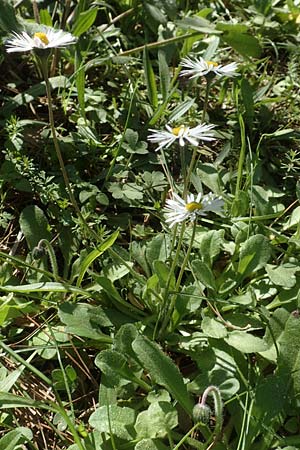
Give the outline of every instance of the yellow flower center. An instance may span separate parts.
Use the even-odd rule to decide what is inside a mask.
[[[34,34],[34,38],[36,38],[36,37],[46,45],[50,44],[49,43],[49,41],[45,33],[41,32],[37,32]]]
[[[172,134],[176,136],[178,136],[181,130],[185,130],[186,126],[185,128],[182,124],[181,126],[173,128],[172,129]]]
[[[195,202],[190,202],[185,205],[186,210],[189,212],[194,212],[194,211],[203,209],[203,205],[201,203]]]
[[[212,66],[217,67],[218,65],[219,64],[213,61],[206,61],[207,65],[214,65]]]

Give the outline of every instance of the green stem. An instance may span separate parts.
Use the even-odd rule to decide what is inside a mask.
[[[206,115],[208,107],[208,101],[210,88],[212,80],[212,78],[210,78],[207,74],[206,79],[206,87],[204,103],[203,107],[202,116],[202,122],[205,122]]]
[[[183,223],[181,229],[177,245],[177,247],[168,276],[165,289],[164,296],[164,301],[155,326],[153,338],[155,340],[156,333],[161,316],[162,315],[166,314],[162,325],[160,330],[159,335],[162,336],[166,327],[170,316],[166,311],[168,307],[168,303],[170,286],[171,280],[176,268],[182,245],[182,242],[185,229],[185,223]],[[175,225],[174,232],[174,238],[177,230],[177,225]]]
[[[49,122],[52,134],[52,137],[56,153],[67,191],[68,191],[69,197],[75,211],[83,226],[89,234],[91,234],[99,240],[98,236],[92,231],[86,222],[81,212],[72,190],[65,166],[59,144],[57,137],[54,120],[52,101],[51,90],[51,86],[49,81],[48,72],[48,58],[40,57],[39,60],[46,87],[46,91],[48,103]]]
[[[238,113],[238,119],[240,128],[241,144],[241,148],[239,158],[238,166],[237,179],[235,193],[235,199],[237,200],[241,189],[241,185],[242,181],[244,164],[245,160],[246,152],[246,143],[245,126],[243,118],[241,113]],[[235,99],[237,106],[238,110],[238,90],[236,89],[235,95]]]
[[[189,437],[193,432],[194,431],[198,429],[198,428],[201,424],[201,422],[199,422],[195,424],[182,438],[172,450],[177,450],[187,441]],[[204,449],[204,445],[201,443],[197,441],[194,442],[200,445],[195,448],[202,449],[202,450]]]
[[[177,294],[179,290],[182,278],[188,262],[192,248],[194,240],[196,229],[196,220],[193,225],[193,229],[191,238],[188,249],[183,262],[176,282],[175,289],[175,293],[172,297],[166,314],[162,325],[160,335],[162,335],[170,321],[175,305]],[[176,254],[174,260],[177,263],[178,256],[181,246],[183,235],[182,231],[181,238],[178,243]],[[184,228],[184,225],[181,227]],[[171,274],[172,276],[172,271]]]
[[[39,242],[37,247],[38,249],[45,248],[47,249],[48,254],[50,261],[51,267],[53,272],[53,276],[56,282],[57,281],[59,280],[58,269],[58,267],[56,258],[55,253],[51,244],[47,239],[41,239]]]
[[[220,391],[216,386],[210,386],[208,387],[207,387],[202,396],[201,403],[200,401],[200,406],[205,406],[206,404],[207,399],[208,395],[212,395],[214,402],[215,425],[214,434],[215,432],[215,439],[217,439],[220,435],[222,430],[223,418],[223,404]]]
[[[195,165],[195,163],[197,152],[197,147],[193,149],[192,157],[190,162],[186,177],[184,181],[184,186],[183,197],[186,197],[187,193],[189,188],[191,175]]]

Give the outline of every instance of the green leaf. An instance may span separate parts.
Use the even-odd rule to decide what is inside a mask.
[[[111,327],[112,323],[111,322],[101,307],[78,303],[76,304],[66,302],[59,306],[58,315],[62,323],[66,325],[66,332],[80,336],[102,341],[110,342],[111,338],[107,335],[103,334],[101,327]]]
[[[228,333],[226,327],[221,323],[215,319],[207,316],[202,320],[201,326],[204,334],[210,337],[218,339],[226,337]]]
[[[197,167],[196,174],[201,180],[201,182],[205,185],[213,192],[217,194],[221,194],[222,190],[222,183],[219,170],[213,164],[209,163],[200,163]]]
[[[242,98],[245,109],[245,119],[249,127],[251,127],[253,122],[254,114],[254,105],[253,94],[253,90],[250,84],[246,78],[243,78],[241,82],[241,90]]]
[[[271,245],[268,239],[264,235],[256,234],[258,235],[251,236],[246,242],[241,245],[240,257],[238,267],[238,272],[241,276],[242,280],[253,272],[255,272],[261,268],[264,267],[270,258],[271,254]]]
[[[169,448],[167,447],[158,440],[146,439],[142,439],[142,440],[138,442],[134,448],[134,450],[168,450]]]
[[[259,58],[261,54],[262,49],[259,43],[258,39],[248,34],[239,33],[231,31],[222,35],[222,39],[225,43],[229,45],[235,50],[239,53],[244,56],[249,57]]]
[[[79,294],[84,296],[88,296],[92,295],[89,292],[74,286],[70,285],[66,283],[54,282],[41,282],[37,283],[16,286],[12,285],[0,286],[0,291],[9,292],[23,293],[38,292],[69,292]]]
[[[18,32],[20,28],[20,24],[18,22],[16,18],[15,9],[13,5],[10,1],[4,0],[0,0],[0,12],[1,10],[0,19],[0,29],[5,32],[7,33]]]
[[[154,72],[151,63],[147,47],[145,46],[143,53],[143,62],[145,78],[147,89],[148,96],[150,103],[151,104],[153,108],[157,108],[158,102],[157,94],[157,90]]]
[[[171,429],[175,428],[178,424],[178,417],[176,409],[168,402],[155,402],[150,404],[148,410],[140,412],[137,417],[135,425],[135,429],[137,433],[137,438],[141,439],[142,438],[163,438],[167,436]]]
[[[175,277],[174,273],[170,274],[170,268],[162,261],[157,260],[153,262],[153,266],[154,272],[157,276],[159,280],[160,286],[162,288],[166,288],[168,282],[169,276],[170,278],[169,285],[173,290],[175,287]]]
[[[81,284],[84,276],[86,272],[95,259],[96,259],[112,246],[116,240],[119,234],[119,231],[115,231],[110,237],[105,240],[102,244],[87,255],[87,256],[82,263],[81,266],[76,285],[78,288]]]
[[[290,315],[290,314],[286,309],[282,308],[277,308],[272,315],[270,319],[268,319],[268,326],[265,334],[264,339],[267,344],[269,348],[265,351],[260,353],[262,356],[276,363],[277,357],[277,353],[279,345],[285,329],[285,325]]]
[[[165,51],[160,49],[158,52],[159,74],[161,92],[163,100],[164,102],[168,97],[168,96],[170,85],[170,72],[168,64],[167,65],[166,55]]]
[[[48,330],[47,332],[43,331],[39,332],[33,336],[32,341],[33,346],[37,348],[37,352],[42,358],[47,359],[52,359],[56,354],[56,349],[52,338]]]
[[[32,440],[33,436],[32,432],[29,428],[25,427],[17,427],[17,428],[6,433],[0,440],[0,450],[15,450],[22,447],[23,449],[23,445],[27,442]]]
[[[243,353],[249,353],[262,352],[267,350],[268,346],[265,341],[258,337],[246,332],[236,330],[229,333],[227,337],[225,337],[225,341],[231,346]]]
[[[31,205],[24,208],[21,213],[19,221],[20,223],[20,227],[25,236],[29,249],[32,250],[38,243],[42,239],[51,240],[51,234],[49,230],[50,228],[48,221],[44,213],[37,205]]]
[[[300,270],[299,266],[295,266],[291,267],[287,264],[284,264],[280,266],[270,265],[272,264],[266,264],[266,271],[271,281],[276,285],[281,286],[287,288],[292,288],[296,283],[296,278],[295,273]]]
[[[124,384],[124,380],[133,380],[133,374],[129,367],[127,362],[127,358],[121,353],[117,351],[107,349],[109,350],[103,350],[96,356],[95,360],[95,364],[106,376],[107,384],[106,382],[107,387],[111,387],[115,388],[120,386]]]
[[[203,261],[210,267],[211,267],[214,260],[219,254],[221,250],[222,245],[224,241],[224,230],[210,230],[205,233],[201,239],[200,244],[200,254]]]
[[[286,322],[279,346],[278,369],[278,373],[283,376],[287,376],[292,381],[293,389],[293,394],[297,397],[300,393],[300,322],[299,313],[297,312],[294,314],[292,313]]]
[[[53,27],[52,17],[47,9],[41,9],[39,10],[40,22],[42,24],[51,27]]]
[[[134,409],[126,407],[120,407],[116,405],[105,405],[96,409],[91,415],[89,419],[89,424],[94,428],[102,433],[106,433],[109,435],[113,434],[115,436],[121,439],[129,441],[133,439],[135,434],[134,431],[135,413]]]
[[[192,100],[187,100],[183,102],[180,102],[180,103],[172,112],[169,116],[169,121],[171,122],[175,122],[175,123],[194,105],[195,101],[194,99],[190,99]]]
[[[200,260],[194,260],[191,265],[192,267],[192,271],[194,275],[206,288],[211,289],[214,291],[216,290],[216,285],[215,278],[212,271],[208,265],[202,261]]]
[[[72,34],[77,37],[78,37],[87,31],[93,24],[97,16],[98,9],[96,8],[92,8],[88,10],[80,13],[74,24],[73,31],[72,29]]]
[[[37,407],[37,408],[41,407],[43,403],[32,399],[19,396],[13,394],[0,392],[0,409],[4,409],[5,410],[10,408],[31,407]],[[44,402],[44,406],[47,410],[48,409],[46,405]]]
[[[191,414],[194,405],[187,391],[186,385],[184,383],[183,378],[177,367],[169,357],[164,354],[157,344],[149,340],[147,337],[139,335],[133,342],[132,347],[142,366],[147,370],[154,381],[159,384],[167,388],[171,394],[181,405],[187,412],[189,414]]]

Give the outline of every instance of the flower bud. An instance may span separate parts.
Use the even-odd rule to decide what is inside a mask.
[[[206,424],[209,422],[211,414],[211,409],[208,405],[199,403],[195,405],[193,409],[193,419],[195,423],[200,422],[204,424]]]

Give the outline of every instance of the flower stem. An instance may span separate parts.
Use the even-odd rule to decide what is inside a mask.
[[[206,404],[207,398],[209,394],[212,395],[214,401],[214,405],[215,421],[216,419],[214,432],[215,434],[215,440],[219,437],[222,430],[223,416],[223,404],[222,402],[220,390],[215,386],[208,386],[204,392],[201,399],[200,406],[205,406]]]
[[[46,91],[48,103],[49,122],[53,141],[56,153],[65,184],[70,200],[75,211],[83,226],[86,230],[88,234],[92,234],[98,240],[99,240],[98,236],[92,231],[86,222],[81,212],[72,190],[67,172],[65,166],[59,144],[56,132],[53,111],[51,91],[51,86],[49,81],[48,72],[48,58],[40,57],[39,60],[46,87]]]
[[[58,267],[56,258],[54,250],[50,242],[46,239],[42,239],[38,242],[37,249],[40,250],[44,248],[47,250],[51,266],[53,274],[55,281],[58,281],[59,277],[58,272]]]
[[[208,105],[208,101],[210,88],[212,80],[213,79],[208,76],[206,76],[206,87],[204,103],[203,107],[202,116],[202,122],[206,122],[205,121]]]
[[[193,225],[193,229],[191,238],[188,249],[183,262],[177,279],[175,288],[175,292],[171,299],[170,304],[166,313],[164,319],[163,323],[161,327],[160,335],[161,337],[170,321],[175,305],[176,300],[181,282],[185,269],[189,260],[190,255],[192,248],[194,240],[196,228],[196,220]],[[171,276],[174,271],[175,267],[177,263],[179,252],[181,248],[183,236],[183,233],[185,229],[184,224],[183,224],[180,237],[178,244],[177,249],[170,272]],[[172,323],[171,328],[172,330]]]

